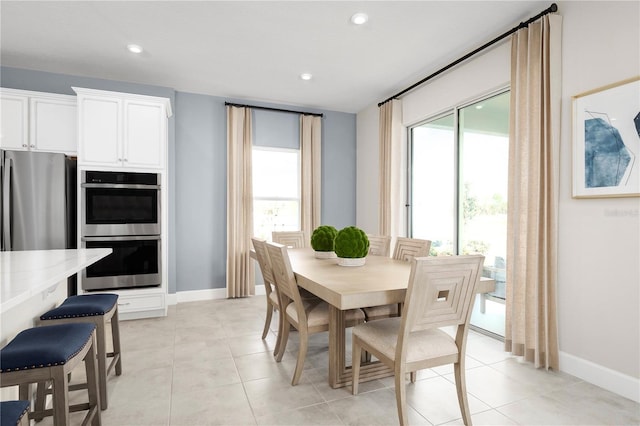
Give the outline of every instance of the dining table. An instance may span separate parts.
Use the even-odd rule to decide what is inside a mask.
[[[351,366],[346,365],[346,326],[344,313],[346,310],[391,304],[404,303],[411,270],[411,262],[380,256],[367,256],[364,266],[339,266],[337,258],[317,259],[312,248],[288,248],[292,269],[299,285],[328,303],[329,307],[329,385],[333,388],[343,387],[351,384],[352,377]],[[361,363],[360,382],[373,380],[393,375],[393,371],[380,362],[374,361]],[[494,290],[496,282],[492,279],[482,277],[476,293],[486,293]]]

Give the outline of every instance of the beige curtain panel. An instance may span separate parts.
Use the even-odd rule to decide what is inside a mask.
[[[393,237],[398,236],[402,213],[398,209],[402,194],[400,194],[402,186],[401,179],[401,146],[402,142],[401,101],[397,100],[392,100],[382,105],[379,110],[379,234]]]
[[[226,286],[228,298],[246,297],[255,294],[254,269],[250,256],[251,238],[253,231],[252,176],[252,118],[251,108],[227,106],[227,251]]]
[[[505,349],[540,367],[559,369],[556,312],[558,189],[559,131],[561,98],[559,83],[561,79],[560,58],[562,17],[555,15],[548,15],[513,34],[512,42],[511,67],[511,94],[508,217],[506,314]]]
[[[321,225],[321,151],[322,129],[322,117],[302,114],[300,118],[301,174],[301,229],[309,239],[314,229]]]

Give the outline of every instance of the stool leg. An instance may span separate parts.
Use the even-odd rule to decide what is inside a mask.
[[[101,406],[102,410],[106,410],[108,408],[107,393],[107,373],[106,375],[107,364],[105,328],[104,319],[98,322],[96,329],[97,335],[96,337],[97,341],[98,377],[99,381]]]
[[[85,357],[85,368],[87,379],[87,385],[89,404],[89,410],[96,409],[91,422],[92,426],[101,426],[101,408],[100,381],[98,375],[98,370],[96,367],[96,356],[95,345],[92,344]]]
[[[122,374],[122,364],[121,366],[122,358],[120,340],[119,326],[118,309],[116,305],[114,314],[111,319],[112,338],[113,342],[113,348],[114,356],[118,357],[115,367],[116,375],[118,376]]]
[[[47,382],[38,382],[36,390],[36,398],[34,404],[34,412],[32,417],[36,422],[41,421],[44,417],[43,413],[46,407],[46,400],[47,390],[49,383]]]
[[[63,368],[52,368],[53,384],[53,414],[54,426],[65,426],[69,424],[69,407],[68,402],[69,398],[68,391],[68,379],[67,374],[64,373]]]

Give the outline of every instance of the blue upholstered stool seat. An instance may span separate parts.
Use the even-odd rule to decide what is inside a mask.
[[[63,365],[71,358],[80,352],[90,340],[93,332],[96,328],[95,324],[83,323],[65,324],[33,328],[22,331],[0,351],[0,372],[7,372]]]
[[[66,299],[60,306],[47,312],[40,317],[41,320],[47,320],[93,316],[105,315],[107,312],[111,311],[118,301],[118,294],[98,294],[71,296]]]
[[[17,400],[15,401],[4,401],[0,402],[0,426],[14,426],[19,425],[23,417],[28,411],[30,407],[30,401],[22,400]]]

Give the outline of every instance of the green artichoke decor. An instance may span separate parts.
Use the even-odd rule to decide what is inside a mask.
[[[336,236],[338,232],[336,228],[332,226],[328,225],[321,225],[314,230],[311,237],[311,246],[315,251],[324,252],[330,252],[334,251],[334,241]]]
[[[335,240],[335,253],[340,258],[363,258],[367,256],[369,248],[369,241],[364,231],[354,226],[350,226],[342,229],[337,233]]]

